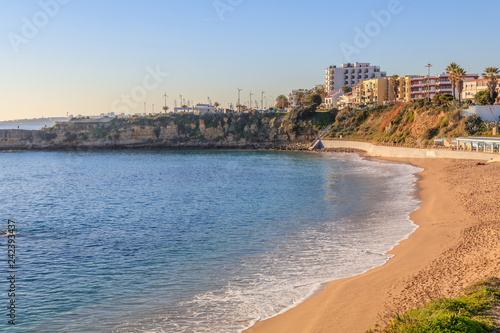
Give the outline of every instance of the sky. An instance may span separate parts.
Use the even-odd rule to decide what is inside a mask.
[[[324,71],[328,66],[357,61],[377,65],[389,75],[427,74],[426,64],[432,64],[432,75],[440,74],[451,61],[457,62],[469,73],[481,74],[486,67],[500,67],[500,44],[498,40],[498,16],[500,2],[493,0],[466,1],[462,0],[382,0],[337,1],[333,0],[147,0],[140,1],[95,0],[0,0],[0,120],[77,115],[97,115],[110,112],[121,113],[160,112],[167,94],[167,105],[171,108],[180,104],[180,98],[197,103],[218,102],[225,107],[238,102],[238,88],[242,89],[241,103],[247,103],[252,92],[252,100],[260,100],[263,92],[268,104],[279,95],[289,93],[292,89],[307,88],[324,83]]]

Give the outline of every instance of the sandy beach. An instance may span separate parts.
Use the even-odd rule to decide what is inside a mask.
[[[438,159],[409,159],[399,158],[390,160],[410,163],[425,170],[419,174],[420,197],[423,201],[421,208],[412,214],[411,218],[420,228],[388,254],[395,255],[388,263],[358,276],[331,282],[322,292],[281,315],[258,323],[245,332],[251,333],[336,332],[362,333],[381,325],[396,313],[402,313],[432,299],[456,295],[464,287],[492,276],[500,276],[500,162],[482,165],[481,161]]]

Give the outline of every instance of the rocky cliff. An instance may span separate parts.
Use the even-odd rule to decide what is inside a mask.
[[[285,114],[258,114],[254,115],[244,114],[239,116],[209,115],[161,115],[142,117],[107,119],[96,122],[86,121],[58,123],[54,127],[37,131],[21,130],[0,130],[0,149],[73,149],[153,147],[176,148],[188,147],[197,148],[207,147],[236,148],[265,148],[281,146],[293,143],[307,143],[313,141],[323,125],[317,120],[298,121],[292,122]]]

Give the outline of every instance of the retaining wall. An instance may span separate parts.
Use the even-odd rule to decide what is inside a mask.
[[[359,149],[367,152],[369,156],[388,157],[415,158],[438,158],[461,159],[484,160],[489,160],[500,155],[490,153],[476,152],[456,151],[441,149],[430,149],[408,148],[375,145],[367,142],[346,141],[336,140],[321,140],[325,148],[348,148]]]

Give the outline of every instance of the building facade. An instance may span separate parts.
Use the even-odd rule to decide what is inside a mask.
[[[178,107],[174,108],[174,113],[178,113],[181,112],[199,114],[212,113],[216,113],[218,109],[214,106],[206,104],[197,104],[196,106],[192,107]]]
[[[436,76],[430,76],[428,81],[428,76],[423,76],[413,77],[411,80],[411,99],[422,99],[428,96],[432,99],[435,95],[442,94],[450,94],[456,96],[456,93],[454,93],[448,74],[444,73]],[[475,74],[468,74],[464,79],[464,85],[469,81],[478,79],[479,75]]]
[[[361,105],[382,105],[388,98],[390,91],[394,91],[391,88],[389,91],[389,80],[386,78],[382,78],[378,79],[373,79],[362,81],[355,87],[356,94],[355,100],[356,104]]]
[[[358,62],[351,64],[352,63],[343,64],[338,67],[335,65],[329,66],[325,71],[325,89],[326,93],[340,90],[342,87],[347,86],[352,87],[358,84],[360,81],[378,78],[382,78],[386,77],[386,72],[380,71],[380,66],[371,66],[370,63],[359,63]]]
[[[474,100],[475,96],[477,93],[485,90],[489,90],[488,85],[488,79],[477,79],[475,80],[471,80],[467,82],[464,83],[464,88],[462,92],[462,99],[465,100]],[[500,88],[500,81],[496,88],[497,93],[498,92]]]

